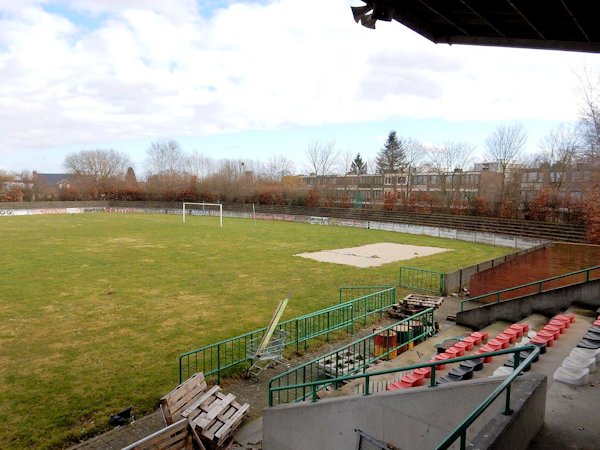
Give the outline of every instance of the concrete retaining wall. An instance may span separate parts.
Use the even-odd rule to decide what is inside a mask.
[[[567,309],[573,303],[580,304],[595,309],[600,307],[600,280],[594,280],[584,283],[560,288],[550,291],[507,300],[492,304],[483,305],[473,309],[456,313],[456,324],[476,329],[481,329],[498,320],[516,322],[534,313],[551,314]]]
[[[0,210],[30,210],[49,209],[47,210],[70,208],[84,208],[107,207],[110,203],[106,201],[53,201],[51,202],[0,202]]]
[[[299,403],[268,408],[263,413],[263,449],[268,450],[299,450],[325,448],[330,450],[355,449],[358,429],[379,440],[404,450],[434,448],[472,411],[497,387],[501,380],[487,378],[440,386],[434,389],[427,387],[401,391],[393,391],[367,396],[355,396],[322,400],[316,403]],[[513,385],[513,409],[530,408],[525,413],[531,420],[531,432],[518,435],[521,444],[510,448],[514,450],[524,449],[544,421],[544,410],[539,401],[527,402],[528,393],[545,398],[545,377],[527,375],[519,378]],[[466,439],[476,441],[482,428],[489,436],[490,424],[498,421],[505,397],[501,395],[468,430]],[[506,427],[496,427],[496,436],[506,432]]]

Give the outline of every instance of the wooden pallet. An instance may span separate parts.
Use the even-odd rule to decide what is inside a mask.
[[[202,373],[197,373],[161,399],[161,409],[166,423],[181,418],[188,420],[203,442],[212,448],[220,448],[227,442],[248,412],[249,407],[247,403],[241,404],[237,402],[233,394],[223,394],[219,386],[208,387]]]
[[[416,294],[409,294],[404,298],[403,303],[408,305],[429,308],[437,308],[443,303],[444,297],[426,295]]]
[[[318,362],[317,365],[324,375],[334,378],[344,376],[354,370],[359,363],[360,365],[365,358],[361,355],[348,351],[335,357],[335,355],[328,359]]]
[[[193,439],[194,433],[188,420],[183,419],[146,437],[122,449],[123,450],[194,450]]]

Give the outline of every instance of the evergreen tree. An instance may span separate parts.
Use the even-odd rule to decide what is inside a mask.
[[[380,149],[376,159],[376,167],[378,173],[399,173],[403,172],[406,163],[405,159],[406,159],[402,143],[398,138],[395,131],[390,131],[390,132],[383,148]]]
[[[359,175],[368,173],[367,172],[367,164],[363,161],[361,156],[358,152],[356,156],[354,159],[351,164],[350,173],[351,174]]]
[[[125,178],[125,183],[127,188],[134,188],[138,185],[135,173],[133,168],[132,167],[128,167]]]

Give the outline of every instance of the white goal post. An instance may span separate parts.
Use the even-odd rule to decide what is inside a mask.
[[[202,206],[204,211],[204,206],[217,206],[219,209],[219,213],[220,227],[223,227],[223,215],[222,204],[218,203],[203,203],[205,202],[200,203],[184,202],[183,203],[182,213],[183,223],[186,223],[186,205],[195,205]]]

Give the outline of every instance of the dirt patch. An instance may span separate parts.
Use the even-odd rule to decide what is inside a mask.
[[[323,262],[350,265],[361,268],[376,267],[388,263],[441,253],[450,250],[444,248],[408,245],[393,243],[375,243],[356,247],[319,251],[320,252],[303,253],[294,255]]]

